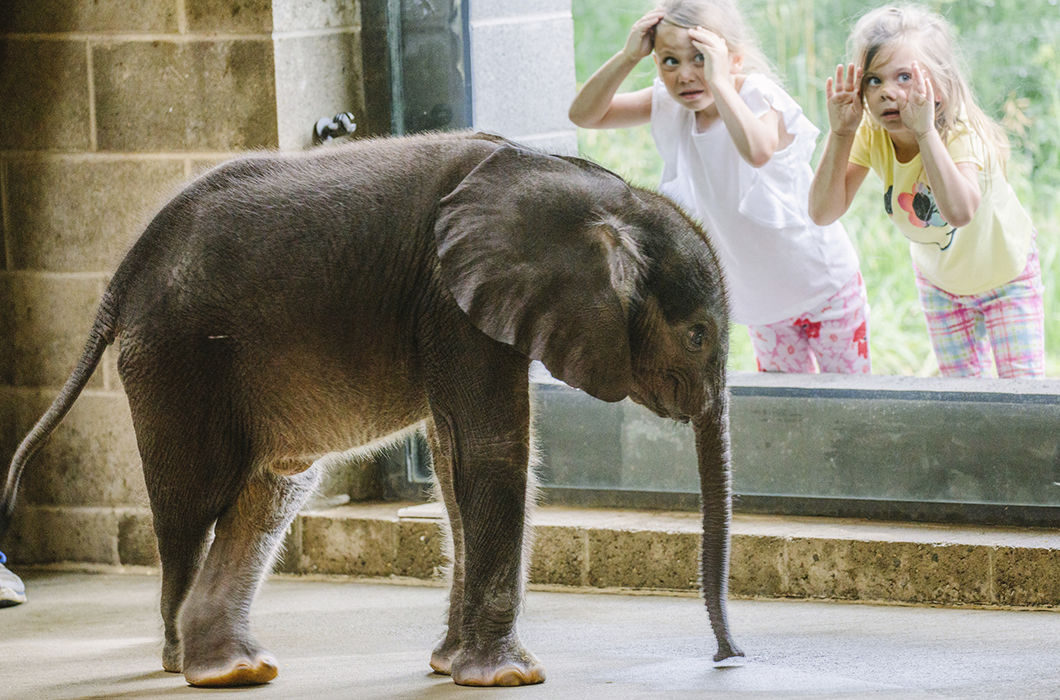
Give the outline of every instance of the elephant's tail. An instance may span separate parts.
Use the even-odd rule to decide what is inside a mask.
[[[23,471],[30,460],[42,447],[52,432],[63,419],[87,384],[102,357],[107,346],[114,340],[116,315],[109,291],[101,303],[84,349],[76,367],[48,409],[18,446],[7,472],[0,498],[0,538],[7,531],[13,513],[17,491]]]

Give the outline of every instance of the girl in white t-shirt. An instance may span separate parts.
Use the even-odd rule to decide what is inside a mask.
[[[775,81],[772,70],[735,5],[730,0],[666,0],[635,23],[625,45],[588,80],[570,107],[570,119],[584,128],[621,128],[649,122],[664,166],[660,191],[670,196],[703,223],[725,271],[734,321],[747,325],[760,371],[869,373],[868,303],[856,254],[840,223],[819,226],[808,217],[807,202],[812,173],[810,159],[818,132],[791,97]],[[628,93],[617,93],[623,78],[653,50],[659,74],[651,87]]]
[[[999,377],[1044,377],[1044,318],[1042,281],[1033,225],[1003,174],[1008,144],[1003,130],[982,112],[960,72],[950,25],[939,15],[914,5],[884,7],[867,13],[856,23],[851,38],[851,54],[857,62],[837,67],[836,75],[825,83],[831,129],[811,190],[810,211],[817,222],[836,221],[845,211],[871,168],[883,181],[883,207],[909,242],[919,294],[942,376],[981,376],[991,349]]]

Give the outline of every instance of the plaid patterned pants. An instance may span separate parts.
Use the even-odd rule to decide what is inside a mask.
[[[1043,287],[1038,253],[1035,247],[1028,257],[1028,264],[1022,273],[1011,282],[983,293],[972,295],[953,295],[933,285],[916,270],[916,281],[930,336],[941,374],[945,377],[982,377],[991,349],[999,378],[1043,378],[1045,374]]]

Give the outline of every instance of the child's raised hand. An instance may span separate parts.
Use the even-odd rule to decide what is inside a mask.
[[[935,102],[933,86],[929,76],[920,67],[915,60],[912,64],[913,81],[911,87],[904,97],[900,94],[898,98],[899,111],[903,124],[908,128],[913,131],[917,138],[921,138],[933,129],[935,125]]]
[[[663,18],[664,12],[656,9],[647,13],[634,23],[623,50],[623,54],[631,61],[638,62],[652,52],[654,41],[654,28]]]
[[[826,87],[827,107],[830,127],[831,131],[839,135],[853,135],[861,121],[863,109],[860,93],[862,70],[849,63],[846,67],[841,64],[837,66],[835,76],[827,78]]]
[[[705,79],[712,83],[727,79],[731,80],[731,75],[728,48],[724,39],[716,33],[702,27],[697,26],[689,29],[689,36],[694,47],[702,54],[704,61],[703,67]]]

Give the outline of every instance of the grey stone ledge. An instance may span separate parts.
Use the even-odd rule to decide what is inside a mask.
[[[731,592],[735,597],[806,598],[955,606],[1060,608],[1060,529],[1029,529],[876,522],[862,520],[737,514],[733,519]],[[698,542],[700,517],[698,513],[548,507],[537,508],[534,519],[536,538],[531,584],[587,588],[658,590],[693,590],[697,582],[688,579],[687,569],[698,566],[684,558],[668,562],[643,560],[644,551],[687,552],[690,541]],[[437,504],[371,504],[350,505],[303,514],[301,518],[362,522],[365,527],[393,529],[398,539],[402,528],[434,522],[441,526],[442,508]],[[406,558],[438,558],[437,550],[397,554]],[[313,561],[314,552],[302,549],[303,564]],[[393,567],[393,576],[416,576],[398,567]],[[416,538],[402,538],[402,546],[419,546]],[[439,538],[431,538],[424,546],[437,547]],[[666,585],[645,585],[643,581],[664,581]],[[306,573],[323,571],[318,568],[305,568]]]
[[[730,593],[735,598],[796,598],[957,607],[1060,609],[1060,529],[1023,529],[890,523],[845,519],[740,515],[733,517]],[[699,517],[697,513],[541,507],[534,518],[536,536],[530,584],[538,588],[696,593]],[[440,507],[436,504],[366,503],[300,513],[286,542],[289,557],[277,567],[277,573],[439,583],[445,579]],[[16,524],[11,554],[27,564],[63,565],[35,555],[33,548],[53,555],[77,551],[79,561],[67,563],[74,568],[93,562],[103,565],[149,565],[155,554],[150,538],[149,513],[145,508],[55,508],[30,506],[17,520],[28,520],[21,525],[95,522],[107,532],[73,534],[64,527],[26,533]],[[95,559],[70,539],[89,539],[112,556]]]

